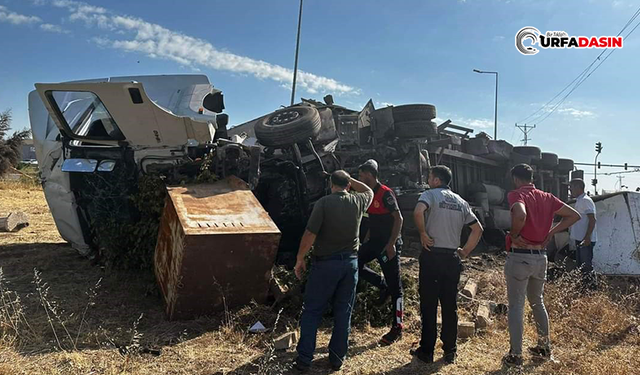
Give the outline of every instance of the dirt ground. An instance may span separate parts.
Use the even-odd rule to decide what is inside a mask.
[[[295,316],[281,316],[267,306],[250,306],[217,315],[184,322],[170,322],[165,319],[162,300],[156,289],[153,277],[145,273],[108,271],[80,256],[59,237],[41,189],[29,185],[0,182],[0,214],[15,210],[25,211],[30,217],[30,226],[15,233],[0,233],[0,374],[268,374],[289,373],[295,350],[273,351],[272,337],[296,326]],[[364,324],[353,327],[349,356],[340,374],[496,374],[519,373],[544,374],[634,374],[640,367],[640,294],[635,280],[610,279],[598,292],[583,292],[576,288],[575,281],[569,274],[547,284],[546,301],[550,316],[555,361],[537,363],[526,357],[524,369],[507,370],[499,361],[508,348],[508,336],[505,316],[494,316],[492,325],[472,338],[459,341],[459,359],[455,365],[446,365],[440,360],[430,366],[411,358],[409,350],[418,344],[420,323],[416,305],[411,305],[403,340],[391,346],[381,348],[376,342],[388,329]],[[477,258],[467,262],[466,274],[479,281],[480,291],[477,299],[506,303],[504,280],[501,271],[502,257],[487,259]],[[311,374],[330,373],[326,348],[330,335],[330,326],[327,322],[318,337],[318,352]],[[410,250],[403,260],[403,271],[416,280],[418,265]],[[247,333],[247,328],[259,319],[269,328],[277,323],[275,332],[255,335]],[[534,344],[535,336],[531,313],[527,309],[525,346]],[[461,319],[472,319],[477,302],[461,303]],[[442,355],[438,348],[436,360]]]

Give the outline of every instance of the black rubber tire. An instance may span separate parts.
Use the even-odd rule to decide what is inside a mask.
[[[571,159],[559,158],[558,161],[558,170],[565,172],[573,171],[574,167],[574,161]]]
[[[539,148],[535,146],[516,146],[513,148],[513,152],[522,155],[530,156],[532,160],[540,160],[542,152],[541,152],[540,148]]]
[[[436,107],[432,105],[428,104],[411,104],[407,105],[403,105],[397,106],[392,107],[392,112],[394,121],[396,124],[402,122],[427,121],[433,120],[436,116]]]
[[[254,128],[257,140],[263,145],[272,147],[285,146],[304,141],[310,138],[314,138],[319,134],[321,126],[321,120],[318,112],[316,108],[309,106],[292,106],[274,112],[258,120]]]
[[[437,126],[435,122],[431,121],[412,121],[408,122],[395,123],[395,136],[402,138],[414,138],[425,137],[437,134]]]
[[[558,155],[553,153],[543,152],[541,154],[541,164],[544,166],[554,168],[558,166]]]

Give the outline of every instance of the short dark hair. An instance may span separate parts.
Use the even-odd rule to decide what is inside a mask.
[[[524,164],[519,164],[515,166],[511,169],[511,175],[523,181],[528,182],[532,182],[533,180],[533,170],[530,165],[526,164],[522,163]]]
[[[358,171],[370,173],[374,178],[377,178],[378,172],[372,165],[368,164],[364,164],[360,166],[359,167]]]
[[[575,178],[570,181],[570,185],[579,187],[582,191],[583,190],[585,189],[585,185],[584,180],[583,180],[579,178]]]
[[[350,176],[346,171],[342,170],[336,170],[338,171],[334,171],[331,175],[331,180],[332,184],[339,187],[346,188],[348,185],[350,181]]]
[[[450,168],[444,165],[437,165],[430,168],[430,172],[433,176],[433,177],[437,178],[446,185],[449,185],[452,179],[452,173]]]

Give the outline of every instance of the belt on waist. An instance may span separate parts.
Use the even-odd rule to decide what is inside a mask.
[[[314,256],[313,259],[315,261],[339,260],[352,259],[357,259],[358,257],[357,252],[350,251],[348,252],[344,252],[323,256]]]
[[[546,255],[547,251],[546,249],[527,249],[513,248],[509,251],[513,253],[524,254],[531,254]]]
[[[433,253],[446,254],[455,254],[457,253],[457,249],[446,248],[438,247],[430,247],[429,250],[424,249],[426,250],[424,251],[429,251]]]

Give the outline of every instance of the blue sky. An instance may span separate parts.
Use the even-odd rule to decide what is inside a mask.
[[[321,99],[326,93],[333,93],[337,103],[359,109],[371,97],[377,105],[427,102],[437,105],[439,118],[493,133],[494,76],[472,73],[473,68],[500,71],[499,137],[518,145],[521,135],[513,124],[531,114],[577,76],[601,52],[596,50],[544,50],[533,56],[522,56],[514,46],[514,35],[523,26],[533,26],[541,30],[563,30],[572,35],[616,35],[640,5],[640,0],[603,1],[508,1],[502,0],[376,1],[305,0],[299,68],[303,71],[297,97]],[[122,75],[201,73],[208,75],[215,86],[223,90],[231,124],[239,124],[287,104],[290,99],[290,71],[293,65],[298,0],[174,1],[167,0],[143,1],[0,0],[0,109],[13,108],[15,128],[28,127],[27,96],[36,82],[51,82]],[[636,32],[555,112],[532,132],[533,145],[583,163],[594,160],[594,142],[601,141],[605,147],[600,159],[604,163],[625,163],[640,165],[635,139],[640,135],[638,101],[640,46],[640,31]],[[640,173],[627,175],[622,183],[634,189],[640,185]],[[600,188],[613,189],[616,178],[602,175]]]

